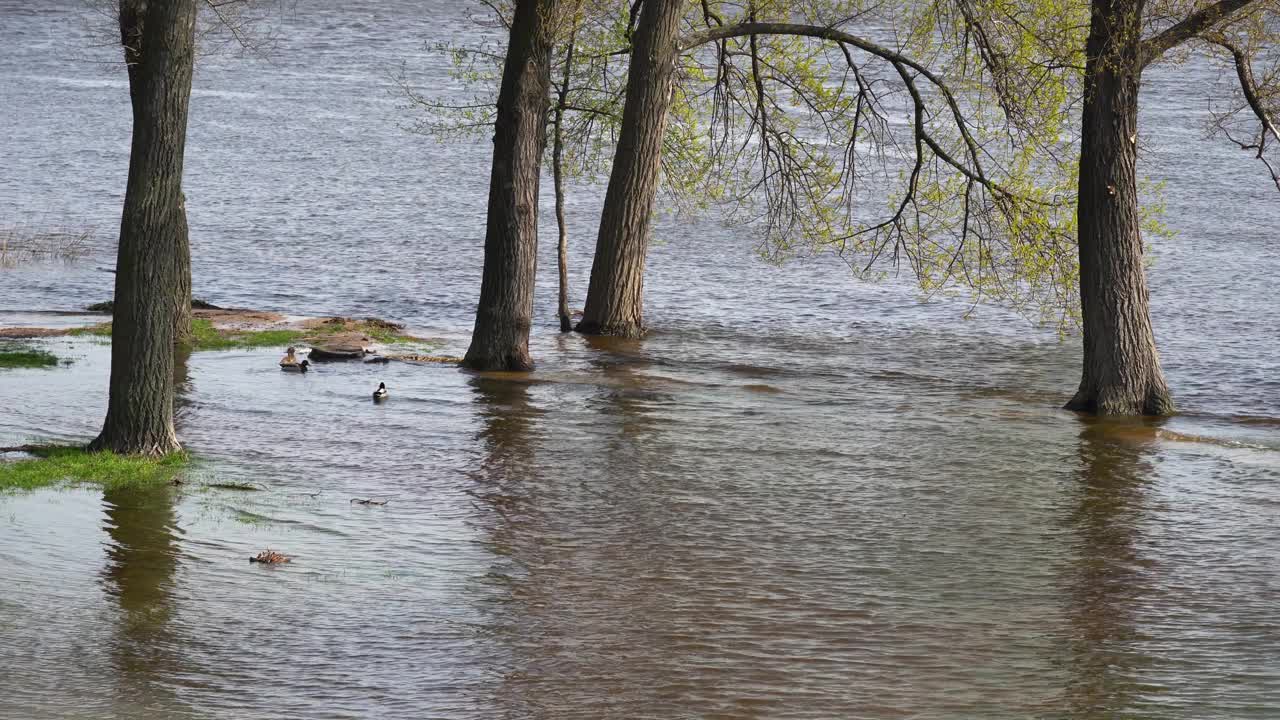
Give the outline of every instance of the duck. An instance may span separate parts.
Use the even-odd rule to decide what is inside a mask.
[[[385,386],[385,383],[380,382],[378,388],[373,392],[372,397],[375,402],[380,402],[386,399],[389,394]]]
[[[307,372],[310,362],[305,359],[299,362],[295,355],[296,347],[288,347],[285,355],[279,362],[280,369],[287,372],[299,372],[303,373]]]

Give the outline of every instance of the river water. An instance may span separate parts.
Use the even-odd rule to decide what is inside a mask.
[[[1163,422],[1089,421],[1058,409],[1078,382],[1079,347],[1000,309],[921,299],[905,280],[858,283],[838,260],[817,258],[774,268],[753,258],[751,235],[702,220],[663,218],[650,264],[646,315],[654,331],[641,342],[594,341],[556,333],[553,247],[544,241],[531,376],[474,376],[449,367],[326,366],[302,377],[279,373],[274,350],[197,353],[185,368],[178,432],[200,461],[185,485],[156,492],[48,490],[0,497],[0,718],[1271,718],[1280,705],[1280,367],[1273,280],[1280,272],[1280,203],[1259,167],[1227,144],[1202,138],[1206,90],[1220,69],[1196,65],[1152,73],[1145,98],[1143,171],[1164,182],[1174,238],[1155,240],[1151,273],[1154,324],[1181,415]],[[187,180],[196,294],[222,305],[394,318],[458,355],[465,349],[478,292],[489,145],[485,141],[442,144],[412,135],[391,78],[403,68],[415,82],[448,92],[447,61],[424,44],[476,32],[459,2],[360,1],[296,5],[273,18],[278,47],[265,61],[226,53],[202,58],[193,93]],[[85,261],[0,269],[0,325],[49,321],[18,310],[72,310],[107,298],[129,141],[127,87],[113,50],[82,3],[0,1],[0,158],[0,223],[98,227],[99,245]],[[91,438],[105,413],[109,346],[89,340],[52,339],[42,344],[75,362],[68,368],[0,373],[0,443]],[[583,191],[571,202],[573,291],[583,297],[600,195]],[[259,567],[246,559],[267,546],[295,556],[290,566]],[[206,483],[255,482],[256,492],[208,489]],[[367,401],[378,380],[392,388],[386,405]]]

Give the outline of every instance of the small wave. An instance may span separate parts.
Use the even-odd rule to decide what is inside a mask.
[[[1196,443],[1228,448],[1280,452],[1280,447],[1261,443],[1238,440],[1194,433],[1187,433],[1163,429],[1156,429],[1154,435],[1159,439],[1177,442]]]

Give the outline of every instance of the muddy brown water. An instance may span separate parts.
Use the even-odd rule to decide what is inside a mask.
[[[1220,70],[1198,65],[1149,77],[1144,170],[1165,182],[1173,238],[1153,240],[1153,318],[1181,416],[1163,422],[1089,421],[1057,409],[1078,381],[1079,346],[1003,311],[943,299],[923,304],[904,280],[859,284],[837,260],[814,259],[777,268],[754,260],[751,235],[702,220],[664,218],[649,268],[648,318],[655,331],[641,342],[591,341],[555,333],[553,247],[544,247],[532,376],[475,376],[437,365],[323,365],[304,376],[279,373],[275,349],[196,354],[185,369],[179,433],[200,460],[184,486],[149,492],[52,489],[0,497],[0,718],[1272,718],[1280,704],[1280,370],[1274,300],[1280,203],[1245,155],[1201,136],[1204,87]],[[197,294],[218,304],[308,314],[379,315],[444,341],[440,354],[464,352],[479,281],[488,142],[438,144],[402,132],[409,119],[387,80],[402,60],[415,78],[448,89],[444,62],[423,44],[472,31],[459,4],[390,2],[301,5],[285,15],[271,62],[217,55],[202,60],[193,97],[188,183]],[[0,217],[35,224],[51,217],[113,233],[128,161],[128,99],[120,68],[102,67],[80,3],[0,3],[0,21],[11,40],[0,47]],[[109,348],[98,340],[57,338],[36,341],[75,362],[68,368],[0,372],[0,445],[92,437],[105,409]],[[49,322],[18,310],[73,310],[109,296],[111,251],[105,246],[79,264],[28,265],[0,272],[1,326]],[[583,191],[570,204],[574,294],[583,296],[599,194]],[[292,554],[289,566],[260,567],[247,559],[266,547]],[[203,486],[238,481],[262,486],[255,492]],[[392,390],[385,405],[368,399],[380,380]]]

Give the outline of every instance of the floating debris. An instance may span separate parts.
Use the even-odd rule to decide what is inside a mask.
[[[367,317],[362,321],[368,325],[378,329],[394,332],[400,332],[404,330],[406,326],[402,323],[398,323],[374,317]]]
[[[256,562],[266,564],[279,564],[291,562],[291,558],[283,554],[272,550],[268,549],[261,552],[256,556],[249,559],[251,563]]]
[[[248,491],[256,491],[265,490],[265,487],[255,483],[242,483],[233,482],[229,483],[210,483],[205,486],[214,489]]]
[[[370,505],[375,505],[379,506],[388,504],[388,500],[367,499],[353,498],[349,502],[353,504]]]
[[[463,358],[452,356],[443,356],[412,354],[397,354],[386,356],[390,359],[407,362],[424,363],[459,364],[463,361]]]

